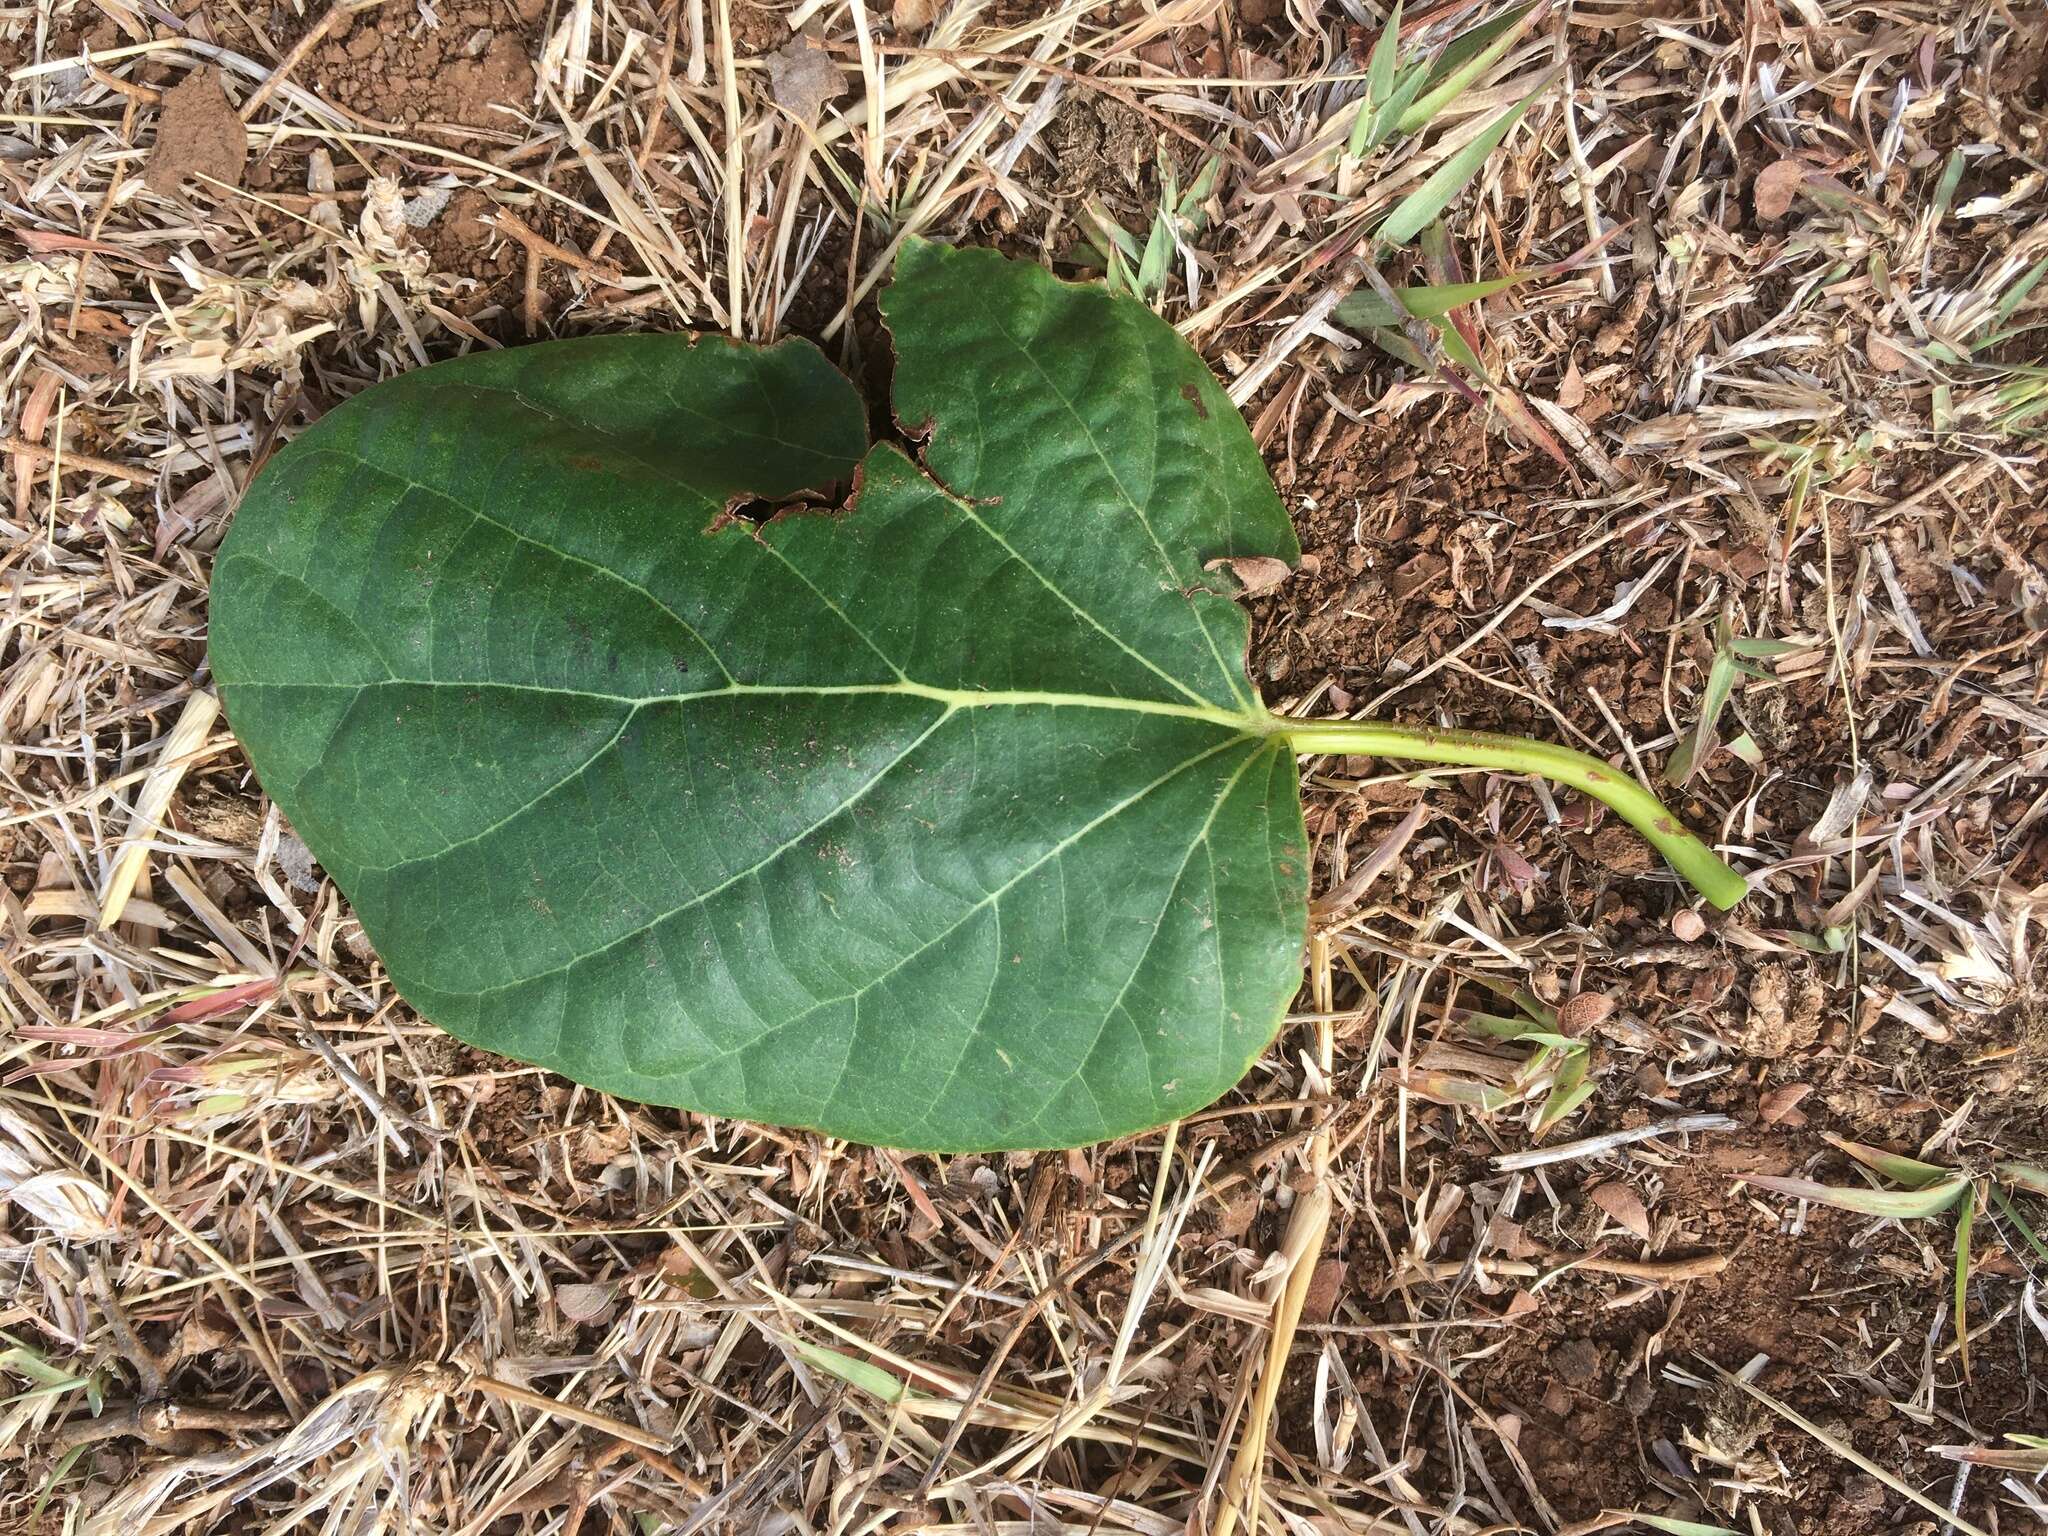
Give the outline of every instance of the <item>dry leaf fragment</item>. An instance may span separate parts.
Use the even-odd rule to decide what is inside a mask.
[[[1278,588],[1293,572],[1286,561],[1271,556],[1241,556],[1221,558],[1207,562],[1204,568],[1210,571],[1228,568],[1241,584],[1243,596],[1257,595]]]
[[[1706,923],[1699,913],[1688,908],[1674,912],[1670,920],[1670,927],[1675,937],[1685,943],[1697,942],[1706,932]]]
[[[1575,357],[1569,359],[1566,370],[1559,384],[1556,395],[1556,404],[1567,411],[1575,411],[1584,403],[1587,391],[1582,375]]]
[[[829,53],[798,35],[787,46],[768,56],[771,96],[775,103],[800,122],[808,124],[815,122],[824,105],[845,92],[845,82]]]
[[[947,0],[894,0],[891,12],[892,25],[899,34],[919,32],[931,24],[945,8]]]
[[[614,1299],[613,1287],[607,1284],[569,1283],[555,1287],[555,1298],[564,1318],[573,1323],[586,1324],[601,1321],[611,1313]]]
[[[1595,1187],[1588,1193],[1592,1202],[1611,1219],[1641,1240],[1648,1241],[1651,1234],[1650,1220],[1642,1201],[1631,1188],[1621,1182],[1608,1182]]]
[[[1794,1126],[1804,1123],[1805,1116],[1797,1112],[1798,1104],[1812,1092],[1812,1085],[1807,1083],[1794,1083],[1770,1090],[1759,1098],[1759,1116],[1767,1124],[1786,1122]]]
[[[1569,1037],[1576,1038],[1585,1034],[1606,1020],[1615,1010],[1615,1000],[1601,993],[1579,992],[1566,999],[1556,1010],[1555,1021],[1558,1032]]]
[[[1311,1276],[1302,1304],[1302,1316],[1305,1321],[1320,1324],[1329,1322],[1343,1293],[1347,1262],[1337,1258],[1325,1258],[1318,1262]]]
[[[118,1236],[121,1229],[113,1222],[111,1200],[106,1190],[76,1170],[62,1165],[61,1155],[32,1120],[0,1106],[0,1209],[12,1208],[20,1232],[32,1226],[46,1229],[63,1241],[81,1244],[94,1243]]]
[[[1796,195],[1809,173],[1805,162],[1793,159],[1779,159],[1763,169],[1757,177],[1754,188],[1755,215],[1762,220],[1776,220],[1784,217],[1790,210]]]

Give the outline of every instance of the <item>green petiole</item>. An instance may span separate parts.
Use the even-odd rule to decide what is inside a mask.
[[[1361,754],[1541,776],[1572,787],[1602,802],[1642,834],[1692,887],[1717,909],[1732,909],[1748,892],[1746,881],[1682,824],[1658,799],[1628,775],[1583,752],[1533,740],[1493,733],[1409,726],[1377,721],[1302,721],[1276,717],[1275,733],[1285,736],[1296,751],[1307,754]]]

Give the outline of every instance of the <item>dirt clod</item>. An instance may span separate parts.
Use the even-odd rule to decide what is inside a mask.
[[[1824,989],[1812,970],[1802,967],[1796,971],[1784,964],[1774,962],[1759,967],[1751,983],[1741,1034],[1741,1047],[1749,1054],[1768,1061],[1812,1045],[1818,1039],[1826,997]]]
[[[226,96],[218,69],[208,65],[191,71],[164,95],[156,139],[146,163],[144,180],[151,189],[166,195],[176,194],[188,179],[239,187],[248,155],[246,129]]]
[[[1587,1339],[1573,1339],[1562,1342],[1551,1350],[1550,1359],[1560,1381],[1571,1387],[1584,1388],[1594,1384],[1601,1372],[1599,1347]]]

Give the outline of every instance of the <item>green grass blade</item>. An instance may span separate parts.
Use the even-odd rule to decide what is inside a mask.
[[[1512,47],[1534,19],[1535,5],[1526,3],[1453,39],[1423,76],[1417,98],[1403,109],[1391,126],[1394,131],[1410,134],[1427,125]]]
[[[1401,287],[1392,290],[1400,303],[1399,312],[1376,291],[1362,286],[1340,302],[1333,314],[1339,324],[1360,331],[1381,327],[1399,327],[1405,316],[1434,321],[1464,305],[1474,303],[1518,285],[1535,274],[1528,272],[1518,272],[1504,276],[1475,282]]]
[[[1740,636],[1730,639],[1730,649],[1739,656],[1757,659],[1772,659],[1803,649],[1798,643],[1768,638]]]
[[[1443,324],[1438,333],[1440,342],[1449,358],[1476,378],[1490,384],[1491,379],[1481,360],[1473,350],[1464,336],[1454,325]]]
[[[1395,358],[1425,375],[1435,371],[1435,366],[1400,329],[1390,326],[1377,326],[1366,332],[1367,339]]]
[[[1419,94],[1428,85],[1429,73],[1426,62],[1418,61],[1398,73],[1389,98],[1373,110],[1365,142],[1366,149],[1376,148],[1390,140],[1398,130],[1400,122]]]
[[[1954,1178],[1949,1182],[1921,1190],[1895,1191],[1843,1188],[1801,1178],[1752,1175],[1745,1180],[1753,1186],[1785,1196],[1877,1218],[1924,1219],[1940,1214],[1954,1204],[1969,1187],[1967,1179]]]
[[[1527,1031],[1514,1037],[1518,1040],[1548,1047],[1563,1051],[1570,1051],[1581,1043],[1578,1039],[1553,1032],[1537,1029]]]
[[[1398,1085],[1410,1093],[1434,1103],[1473,1110],[1483,1114],[1492,1114],[1515,1103],[1518,1096],[1511,1091],[1430,1069],[1423,1069],[1400,1075]]]
[[[1718,654],[1710,670],[1701,716],[1703,731],[1712,732],[1718,726],[1719,718],[1732,697],[1737,673],[1731,654],[1725,651]]]
[[[1367,99],[1376,108],[1384,105],[1392,94],[1403,14],[1402,0],[1396,0],[1368,63]]]
[[[1942,1180],[1955,1178],[1955,1171],[1824,1132],[1826,1139],[1838,1149],[1887,1178],[1911,1189],[1922,1189]]]
[[[1099,201],[1091,200],[1083,210],[1112,254],[1121,254],[1127,261],[1136,262],[1140,257],[1140,247],[1136,237],[1117,220]]]
[[[1370,136],[1393,93],[1402,13],[1401,0],[1397,0],[1369,59],[1366,91],[1360,101],[1346,153],[1355,158],[1371,147]]]
[[[1539,1138],[1567,1118],[1589,1098],[1597,1085],[1587,1080],[1591,1052],[1581,1047],[1565,1059],[1558,1072],[1555,1083],[1530,1128],[1531,1135]]]
[[[1937,225],[1946,218],[1953,203],[1953,199],[1967,163],[1960,150],[1952,150],[1944,166],[1942,175],[1938,183],[1933,205],[1933,223]]]
[[[28,1516],[28,1529],[35,1529],[38,1520],[57,1489],[88,1448],[86,1444],[72,1446],[53,1466]]]
[[[1541,1026],[1526,1017],[1511,1017],[1474,1010],[1458,1009],[1451,1012],[1447,1017],[1450,1021],[1460,1023],[1486,1036],[1502,1039],[1520,1039],[1541,1031]]]
[[[2048,257],[2044,257],[2033,265],[2001,298],[1996,313],[1996,322],[2002,326],[2011,316],[2048,271]]]
[[[1497,146],[1551,82],[1547,80],[1496,119],[1482,133],[1435,170],[1423,184],[1402,201],[1376,231],[1376,238],[1389,244],[1405,244],[1430,224],[1474,177]]]
[[[1715,740],[1719,719],[1731,697],[1737,675],[1737,666],[1730,650],[1718,647],[1712,662],[1697,721],[1672,754],[1665,768],[1666,783],[1683,787],[1709,754]]]
[[[1166,212],[1162,209],[1156,213],[1137,273],[1136,282],[1141,296],[1149,299],[1164,286],[1168,264],[1174,248],[1172,228]]]
[[[1437,319],[1467,304],[1479,301],[1517,285],[1533,274],[1517,272],[1500,277],[1478,281],[1400,288],[1394,291],[1410,314],[1418,318]]]
[[[1954,1291],[1954,1312],[1960,1367],[1965,1381],[1969,1376],[1969,1338],[1967,1324],[1967,1294],[1971,1233],[1975,1209],[1975,1199],[1966,1197],[1958,1205]]]
[[[882,1368],[837,1350],[793,1338],[790,1343],[795,1352],[814,1368],[888,1403],[895,1403],[905,1395],[906,1387],[902,1380]]]
[[[1994,1171],[1999,1180],[2038,1195],[2048,1196],[2048,1170],[2029,1164],[2011,1161],[1996,1163]]]
[[[2001,1216],[2018,1230],[2023,1240],[2041,1260],[2048,1263],[2048,1246],[2021,1215],[2011,1200],[1994,1185],[1989,1192],[1991,1202]]]

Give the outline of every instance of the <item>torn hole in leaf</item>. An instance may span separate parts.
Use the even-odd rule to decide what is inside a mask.
[[[851,511],[859,493],[860,470],[858,465],[851,481],[834,483],[821,489],[778,498],[743,494],[732,497],[706,528],[707,535],[739,524],[755,532],[783,516],[804,515],[839,516]]]

